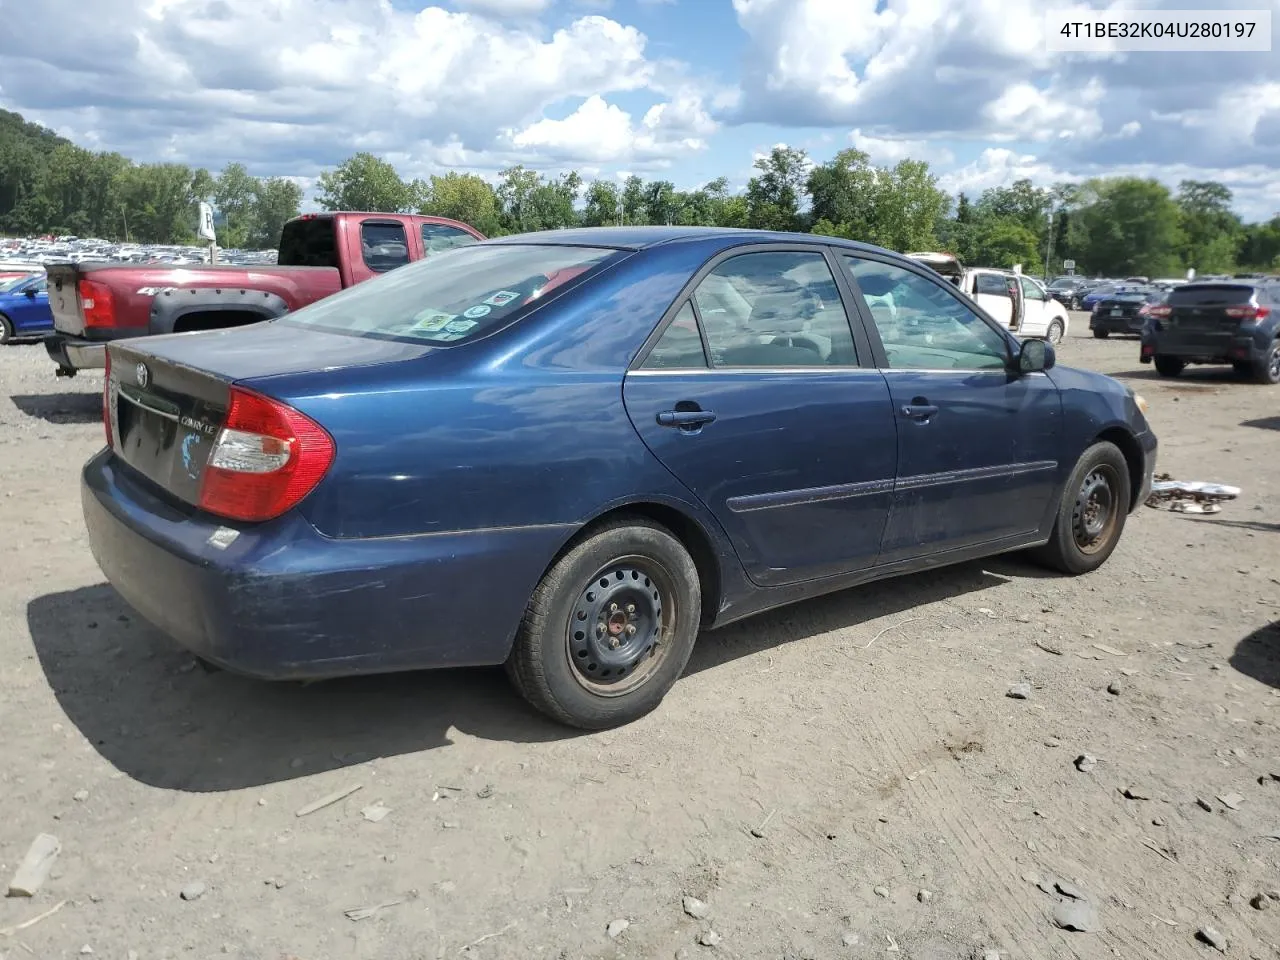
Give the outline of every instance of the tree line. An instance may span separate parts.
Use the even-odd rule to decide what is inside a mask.
[[[901,251],[948,250],[970,264],[1006,267],[1020,264],[1027,273],[1060,273],[1063,260],[1073,259],[1080,274],[1180,276],[1191,266],[1201,273],[1280,269],[1280,214],[1267,222],[1247,224],[1231,210],[1232,192],[1220,182],[1185,180],[1175,192],[1154,179],[1106,177],[1039,188],[1027,180],[954,198],[941,189],[927,162],[905,159],[892,166],[877,166],[861,151],[849,149],[818,165],[801,149],[778,147],[757,161],[745,191],[733,192],[724,176],[693,190],[681,190],[665,179],[585,180],[575,171],[550,177],[518,165],[501,172],[495,184],[476,174],[451,173],[406,181],[388,161],[360,152],[318,178],[317,201],[323,209],[422,213],[462,220],[491,236],[537,230],[622,224],[673,224],[760,228],[849,237]],[[0,232],[19,235],[70,234],[157,243],[194,242],[196,204],[209,200],[220,213],[219,241],[224,247],[271,248],[283,223],[299,211],[303,194],[294,182],[283,178],[256,179],[234,162],[217,175],[177,163],[136,164],[118,154],[88,152],[15,114],[0,111]]]

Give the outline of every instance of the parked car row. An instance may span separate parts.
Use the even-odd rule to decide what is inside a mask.
[[[0,346],[15,340],[46,335],[53,330],[53,321],[49,303],[46,275],[42,272],[27,274],[0,280]]]

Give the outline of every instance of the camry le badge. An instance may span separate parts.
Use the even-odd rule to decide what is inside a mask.
[[[136,369],[136,377],[139,387],[145,388],[149,380],[149,372],[144,363],[138,363]]]

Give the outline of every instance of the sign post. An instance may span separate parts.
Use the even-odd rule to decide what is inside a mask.
[[[200,219],[198,231],[199,237],[207,241],[209,246],[210,264],[216,264],[217,258],[216,234],[213,219],[213,211],[211,205],[202,201],[199,205],[199,215]]]
[[[1065,259],[1063,262],[1063,267],[1068,275],[1074,275],[1076,264],[1074,259]]]

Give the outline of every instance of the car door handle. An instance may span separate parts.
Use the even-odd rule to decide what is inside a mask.
[[[939,412],[939,408],[935,405],[924,403],[912,403],[901,407],[901,413],[905,418],[921,421],[927,421]]]
[[[697,410],[672,410],[657,413],[657,423],[664,426],[672,426],[684,428],[697,427],[716,421],[716,414],[709,411]]]

